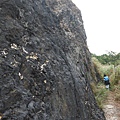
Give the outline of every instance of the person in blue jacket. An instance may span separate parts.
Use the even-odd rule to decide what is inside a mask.
[[[111,88],[110,87],[110,83],[109,78],[105,73],[104,75],[104,82],[107,89]]]

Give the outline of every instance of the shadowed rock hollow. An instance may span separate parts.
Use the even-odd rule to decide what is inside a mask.
[[[104,116],[102,111],[98,109],[92,91],[91,91],[89,83],[92,79],[90,69],[89,69],[91,65],[90,54],[86,44],[86,37],[82,19],[80,11],[76,7],[70,0],[0,0],[0,113],[2,120],[105,120]]]

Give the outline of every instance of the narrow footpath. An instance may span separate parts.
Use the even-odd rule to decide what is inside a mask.
[[[106,101],[104,106],[103,109],[103,110],[105,113],[106,120],[120,120],[120,101],[115,101],[114,93],[110,91],[108,97],[107,96],[107,101]]]

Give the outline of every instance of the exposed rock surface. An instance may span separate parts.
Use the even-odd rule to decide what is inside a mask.
[[[102,76],[101,76],[97,65],[95,65],[97,64],[92,61],[90,69],[92,77],[93,78],[91,82],[95,82],[96,83],[101,82],[99,81],[103,82],[103,80]]]
[[[105,120],[104,116],[102,111],[98,109],[92,92],[89,85],[89,82],[92,78],[90,72],[89,65],[91,64],[90,59],[90,54],[87,47],[86,42],[86,37],[83,25],[82,17],[80,12],[70,0],[0,0],[0,113],[2,120]]]

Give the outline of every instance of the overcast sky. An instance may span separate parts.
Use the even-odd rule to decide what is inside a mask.
[[[119,53],[120,51],[120,14],[120,0],[72,0],[81,11],[83,20],[84,21],[84,25],[85,31],[86,31],[88,48],[89,48],[90,52],[94,53],[98,55],[105,54],[108,52],[106,51],[111,51]]]

